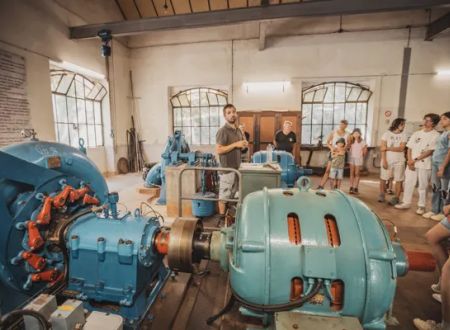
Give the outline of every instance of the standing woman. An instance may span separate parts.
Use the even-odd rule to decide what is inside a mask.
[[[363,164],[363,160],[367,153],[367,145],[362,138],[361,132],[359,128],[355,128],[352,133],[350,137],[350,143],[351,143],[349,155],[350,171],[350,194],[359,194],[358,188],[360,179],[360,171]]]

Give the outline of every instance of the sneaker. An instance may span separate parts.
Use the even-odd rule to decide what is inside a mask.
[[[359,194],[358,188],[354,188],[353,190],[354,194]]]
[[[402,203],[398,203],[400,204],[396,204],[395,207],[395,208],[400,209],[408,209],[410,208],[410,204]]]
[[[431,212],[427,212],[422,215],[422,217],[426,218],[427,219],[431,218],[430,217],[435,215],[434,213],[430,211]]]
[[[433,293],[435,294],[432,294],[432,298],[437,301],[437,302],[442,303],[442,299],[441,294],[437,293]]]
[[[442,214],[436,214],[432,216],[431,215],[430,219],[436,221],[441,221],[446,217]]]
[[[416,209],[416,214],[421,215],[423,215],[425,212],[425,208],[421,207],[418,207],[417,211]]]
[[[320,185],[315,189],[318,190],[323,190],[324,188],[324,187]]]
[[[400,203],[399,199],[397,197],[393,197],[389,202],[390,205],[394,206]]]
[[[431,290],[435,293],[439,293],[441,292],[440,283],[439,281],[438,283],[434,284],[431,285]]]
[[[393,190],[389,189],[387,191],[388,196],[389,195],[393,195],[394,194]]]
[[[384,193],[380,193],[378,197],[378,202],[385,202],[385,197]]]
[[[354,190],[353,187],[350,187],[349,194],[354,194]]]
[[[442,329],[442,325],[439,323],[437,323],[433,320],[427,320],[425,321],[417,318],[413,320],[413,322],[416,328],[420,330],[440,330]]]

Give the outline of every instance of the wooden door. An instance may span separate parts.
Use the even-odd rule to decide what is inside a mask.
[[[297,111],[280,112],[274,111],[247,111],[243,112],[239,112],[239,124],[245,124],[245,129],[250,135],[250,139],[249,143],[250,147],[250,156],[255,152],[262,150],[266,150],[268,144],[273,144],[274,137],[276,132],[281,129],[284,121],[289,119],[293,124],[293,130],[297,137],[297,142],[294,146],[293,153],[297,163],[300,164],[301,159],[300,158],[301,122],[301,113]]]
[[[259,126],[258,124],[259,132],[259,150],[266,150],[268,144],[273,144],[274,136],[277,130],[277,119],[272,112],[261,112],[259,115]]]
[[[255,141],[255,118],[254,114],[248,113],[239,113],[239,119],[238,119],[240,126],[242,123],[245,127],[244,128],[245,132],[248,132],[250,136],[248,141],[249,143],[249,155],[251,156],[253,153],[255,149],[254,143]]]

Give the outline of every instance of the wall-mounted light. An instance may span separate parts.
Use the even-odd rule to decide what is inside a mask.
[[[445,69],[447,70],[439,70],[435,73],[439,76],[450,76],[450,69]]]
[[[288,79],[284,81],[275,81],[253,82],[244,82],[241,86],[246,90],[247,94],[249,92],[279,92],[277,91],[285,92],[285,91],[289,86],[290,88],[291,83]]]

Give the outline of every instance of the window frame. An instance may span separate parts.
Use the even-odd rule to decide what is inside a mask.
[[[224,119],[221,113],[220,109],[228,103],[228,93],[224,90],[208,87],[195,87],[182,90],[170,97],[170,103],[172,110],[172,131],[179,129],[182,131],[189,145],[202,146],[210,146],[215,144],[215,136],[211,136],[212,129],[217,128],[217,131],[224,123]],[[202,137],[202,128],[208,128],[209,142],[204,144]],[[212,108],[217,108],[217,125],[212,124],[211,121],[212,116],[211,111]],[[198,143],[194,143],[193,131],[194,127],[199,129]],[[193,109],[198,109],[198,126],[193,122],[193,118],[195,118],[195,113],[193,116]],[[208,125],[204,125],[203,121],[202,112],[203,114],[206,108],[207,110]],[[183,111],[189,111],[189,113],[186,117],[190,123],[190,125],[184,125],[184,116]],[[198,96],[198,105],[193,103],[192,95],[196,92]],[[202,104],[202,93],[206,94],[207,105]],[[189,129],[190,133],[189,135],[185,134],[185,129]],[[178,111],[180,119],[177,118]],[[213,96],[216,100],[211,100]],[[179,120],[178,125],[176,125],[178,120]]]
[[[313,128],[320,125],[320,135],[322,138],[322,142],[326,140],[329,132],[325,132],[327,136],[324,133],[324,126],[329,126],[332,132],[342,119],[347,119],[347,105],[354,104],[354,111],[353,122],[349,121],[349,127],[363,127],[363,137],[367,142],[368,130],[369,102],[373,93],[368,87],[360,84],[346,81],[332,81],[315,84],[302,89],[302,102],[301,106],[302,118],[302,124],[301,145],[306,146],[312,146],[317,145],[316,138],[313,137]],[[325,105],[332,105],[331,123],[324,121]],[[315,105],[320,107],[321,115],[320,123],[314,123],[314,115]],[[359,106],[363,106],[365,109],[364,121],[357,122]],[[344,87],[343,99],[336,100],[336,86],[340,88]],[[343,117],[336,120],[336,105],[342,105]],[[309,105],[310,109],[309,122],[305,123],[304,117],[305,106]],[[305,143],[303,134],[305,127],[309,127],[309,141]],[[329,87],[333,89],[333,97],[332,101],[326,100]],[[350,99],[354,90],[360,90],[356,98],[353,97]],[[323,93],[316,101],[316,92]],[[311,93],[312,97],[307,96]]]
[[[84,138],[86,147],[93,148],[105,146],[104,133],[103,101],[107,93],[106,88],[99,82],[78,73],[59,69],[50,70],[52,101],[56,138],[58,142],[68,144],[74,147],[78,147],[80,137]],[[65,106],[63,119],[59,118],[61,109],[57,100],[58,97],[64,97]],[[69,103],[73,104],[77,116],[69,116]],[[67,85],[61,91],[61,84],[65,78],[68,80],[63,82]],[[80,127],[84,126],[86,130],[84,134],[80,134]]]

